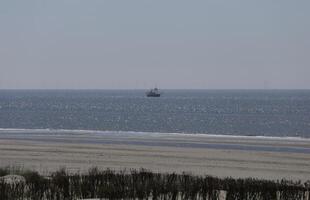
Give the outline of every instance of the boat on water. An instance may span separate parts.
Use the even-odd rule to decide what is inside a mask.
[[[146,92],[146,96],[149,97],[160,97],[161,95],[161,94],[158,88],[153,88],[155,89],[150,89],[150,90]]]

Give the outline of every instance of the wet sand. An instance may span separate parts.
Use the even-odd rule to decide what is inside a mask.
[[[187,172],[200,175],[211,175],[223,177],[229,176],[234,177],[249,177],[269,179],[280,179],[284,178],[303,181],[310,180],[310,139],[286,138],[239,137],[168,134],[127,133],[56,131],[17,131],[0,130],[0,167],[7,166],[20,166],[27,169],[34,169],[44,173],[57,170],[61,167],[66,167],[70,172],[83,171],[94,166],[119,170],[126,168],[146,168],[156,172]]]

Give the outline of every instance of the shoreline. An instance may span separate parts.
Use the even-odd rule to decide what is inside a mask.
[[[84,171],[93,166],[97,166],[101,169],[111,168],[116,170],[145,168],[157,172],[176,172],[178,173],[187,172],[198,175],[209,175],[221,177],[248,178],[248,177],[275,180],[285,178],[291,180],[310,180],[310,153],[306,152],[290,152],[276,151],[282,148],[293,149],[310,149],[310,140],[265,140],[261,138],[250,138],[214,137],[210,136],[206,137],[182,135],[166,134],[140,135],[142,134],[109,133],[91,134],[84,132],[73,134],[69,131],[52,134],[40,133],[40,131],[33,133],[29,130],[25,132],[9,132],[5,133],[0,129],[0,167],[9,166],[21,166],[27,169],[34,169],[40,172],[57,170],[61,167],[65,167],[70,171],[74,172],[79,171]],[[248,147],[244,149],[224,148],[223,147]],[[261,147],[266,149],[262,150],[256,150]]]
[[[297,153],[305,153],[310,154],[310,138],[277,137],[253,136],[216,135],[212,134],[193,134],[171,133],[162,133],[156,132],[152,133],[148,132],[116,131],[103,131],[81,130],[55,129],[0,129],[0,139],[45,142],[62,142],[62,138],[69,143],[71,139],[78,144],[104,144],[150,146],[174,147],[193,148],[201,148],[227,150],[259,151],[270,152]]]
[[[168,136],[170,135],[175,136],[180,135],[178,136],[197,137],[203,137],[226,138],[249,139],[274,140],[284,140],[301,141],[299,140],[306,141],[310,141],[310,137],[290,136],[277,136],[255,135],[240,135],[220,134],[198,133],[194,133],[172,132],[161,132],[127,131],[121,131],[105,130],[71,129],[67,129],[37,128],[33,129],[23,128],[0,128],[0,134],[8,132],[9,133],[19,133],[30,132],[35,133],[33,132],[48,133],[55,133],[53,132],[64,133],[77,134],[81,133],[94,134],[124,134],[154,136]]]

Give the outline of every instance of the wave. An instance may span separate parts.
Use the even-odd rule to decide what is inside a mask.
[[[18,134],[29,133],[54,134],[82,134],[113,135],[120,135],[124,136],[128,135],[133,136],[143,136],[154,137],[169,136],[196,137],[194,138],[200,137],[219,138],[244,139],[267,140],[276,140],[299,141],[305,141],[310,142],[310,138],[296,137],[289,137],[285,136],[281,137],[277,136],[259,136],[237,135],[231,135],[200,133],[177,133],[155,132],[130,131],[100,130],[95,130],[73,129],[52,129],[48,128],[44,129],[37,128],[39,129],[16,128],[0,128],[0,133],[14,133]]]

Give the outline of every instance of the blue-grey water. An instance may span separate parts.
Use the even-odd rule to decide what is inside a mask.
[[[239,135],[258,135],[269,136],[310,137],[310,90],[164,90],[161,98],[146,98],[144,90],[0,90],[0,128],[33,129],[63,129],[86,130],[131,131],[143,132],[188,133]]]

